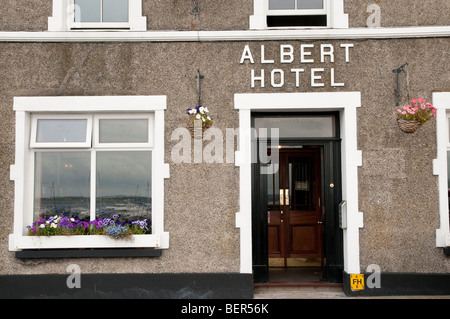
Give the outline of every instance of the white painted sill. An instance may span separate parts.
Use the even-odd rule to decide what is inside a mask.
[[[103,235],[83,235],[61,236],[28,236],[11,234],[9,240],[9,251],[15,251],[29,249],[72,249],[95,248],[160,248],[161,235],[151,234],[133,235],[129,238],[121,239],[116,239]]]

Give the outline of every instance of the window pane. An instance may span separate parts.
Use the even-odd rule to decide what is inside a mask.
[[[449,212],[450,210],[450,151],[447,151],[447,166],[448,172],[447,170],[448,178],[448,196]]]
[[[297,9],[323,9],[323,0],[297,0]]]
[[[450,199],[450,151],[447,151],[447,165],[448,173],[447,171],[448,175],[448,181],[449,201]]]
[[[101,0],[75,0],[75,22],[101,22]]]
[[[269,0],[269,10],[273,10],[290,9],[295,9],[295,0]]]
[[[103,0],[103,22],[128,22],[128,0]]]
[[[148,126],[149,124],[147,119],[100,119],[99,122],[99,139],[100,143],[148,143]]]
[[[86,138],[87,120],[85,119],[38,119],[37,123],[36,142],[85,142]]]
[[[279,137],[284,138],[318,137],[335,137],[335,126],[334,124],[335,120],[334,116],[309,116],[295,117],[279,116],[277,117],[267,117],[255,118],[255,126],[257,137],[266,137],[264,130],[259,131],[260,128],[267,128],[267,133],[270,134],[270,128],[279,128]]]
[[[448,118],[448,127],[447,125],[448,129],[448,141],[446,142],[450,144],[450,118]]]
[[[90,220],[90,152],[35,152],[35,159],[34,209],[33,220],[56,215],[75,216],[82,220]]]
[[[122,221],[141,219],[151,219],[151,151],[107,151],[101,152],[100,150],[97,154],[97,167],[96,206],[96,218],[111,218],[113,214],[119,214]]]

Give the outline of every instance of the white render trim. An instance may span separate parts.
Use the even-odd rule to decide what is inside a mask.
[[[344,270],[348,273],[360,273],[359,252],[359,229],[363,227],[363,215],[358,210],[358,168],[362,163],[362,156],[361,151],[357,150],[357,120],[356,111],[361,105],[361,92],[326,92],[322,93],[254,93],[234,94],[234,106],[239,112],[239,155],[235,165],[240,168],[240,210],[236,217],[237,225],[240,229],[241,246],[240,259],[241,263],[240,268],[241,273],[252,273],[252,262],[251,197],[252,192],[251,175],[251,111],[281,111],[285,110],[310,111],[325,111],[336,110],[340,112],[342,147],[342,198],[347,201],[347,228],[343,230],[344,236]]]
[[[92,26],[100,28],[126,28],[132,31],[146,31],[147,27],[147,21],[145,16],[142,16],[142,0],[129,0],[129,21],[124,23],[83,23],[77,23],[73,22],[74,16],[74,0],[53,0],[52,16],[48,18],[48,31],[55,31],[59,32],[64,31],[69,31],[75,27],[92,27]],[[80,32],[86,32],[85,30]]]
[[[349,28],[348,15],[344,13],[344,0],[331,0],[329,1],[325,1],[325,10],[327,11],[329,28]],[[249,17],[250,29],[256,30],[267,29],[267,16],[270,11],[269,9],[268,0],[254,0],[254,14]],[[300,15],[302,14],[301,11],[308,11],[306,10],[298,10]],[[285,11],[292,11],[290,10],[282,10]]]
[[[437,159],[433,160],[433,173],[438,176],[439,207],[440,217],[440,228],[436,230],[436,247],[446,247],[450,246],[450,229],[448,203],[448,180],[447,157],[447,153],[449,138],[448,118],[447,114],[450,110],[450,92],[435,92],[432,96],[432,102],[437,110],[436,123],[437,145]]]
[[[66,249],[89,248],[109,248],[113,247],[118,248],[143,248],[160,247],[160,235],[134,235],[127,239],[119,240],[102,235],[88,235],[66,236],[30,236],[12,235],[9,236],[9,250],[13,251],[27,249]]]
[[[41,112],[91,112],[100,112],[104,111],[109,112],[119,111],[136,112],[142,112],[160,110],[166,109],[166,96],[161,95],[157,96],[54,96],[14,97],[14,111]]]
[[[327,29],[294,29],[272,30],[241,30],[219,31],[144,31],[140,32],[132,31],[67,31],[55,32],[45,31],[37,32],[15,31],[6,31],[0,32],[0,42],[102,42],[106,41],[111,42],[187,42],[230,41],[250,41],[317,40],[341,40],[364,39],[386,39],[409,38],[440,37],[450,37],[450,26],[428,26],[426,27],[371,28]]]
[[[169,165],[164,162],[164,115],[167,101],[166,96],[64,96],[42,97],[14,97],[14,109],[16,113],[16,140],[15,163],[11,167],[10,179],[15,182],[14,220],[14,228],[10,238],[9,248],[11,251],[30,248],[71,248],[76,247],[80,248],[99,247],[146,247],[169,248],[169,233],[164,231],[164,179],[170,177]],[[42,113],[66,113],[70,114],[91,113],[101,113],[104,112],[112,113],[119,112],[131,113],[136,112],[150,112],[154,113],[153,136],[153,149],[159,151],[152,154],[153,211],[159,213],[152,216],[152,235],[137,236],[135,241],[114,241],[101,239],[97,236],[54,236],[61,238],[36,239],[25,235],[25,226],[32,223],[32,214],[28,213],[32,211],[33,184],[32,179],[33,173],[33,153],[30,149],[28,144],[31,128],[31,114]]]

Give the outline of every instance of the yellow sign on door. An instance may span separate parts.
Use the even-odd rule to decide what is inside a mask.
[[[364,275],[362,274],[350,274],[350,286],[352,291],[355,290],[364,290]]]

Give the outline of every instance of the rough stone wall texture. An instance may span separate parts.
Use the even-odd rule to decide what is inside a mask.
[[[147,27],[149,31],[154,30],[249,30],[249,16],[253,14],[253,0],[243,0],[217,1],[197,0],[200,13],[196,16],[190,13],[195,6],[192,0],[142,0],[143,15],[147,17]],[[348,14],[350,27],[366,27],[366,21],[369,15],[366,8],[371,4],[377,4],[381,10],[381,27],[416,26],[447,25],[450,18],[449,4],[447,0],[429,0],[421,1],[399,0],[394,1],[388,0],[344,0],[344,12]],[[52,15],[52,0],[3,0],[0,10],[0,31],[47,31],[47,18]]]
[[[363,153],[363,165],[359,170],[359,206],[364,215],[364,228],[360,230],[361,265],[364,270],[371,263],[380,264],[382,271],[403,272],[449,272],[450,262],[435,245],[435,231],[438,227],[437,179],[432,173],[432,161],[436,156],[435,120],[430,122],[415,134],[407,135],[399,131],[392,116],[395,105],[395,76],[392,70],[408,61],[410,97],[420,96],[430,100],[433,91],[448,91],[450,87],[448,38],[429,39],[377,40],[351,41],[355,45],[350,54],[350,62],[346,63],[339,45],[348,41],[315,41],[311,58],[320,61],[318,48],[321,43],[333,44],[337,52],[335,63],[326,62],[307,65],[299,63],[298,48],[303,41],[179,43],[0,43],[0,108],[1,119],[0,186],[0,211],[2,215],[0,226],[0,274],[65,273],[68,264],[77,263],[85,273],[167,272],[239,272],[239,231],[235,226],[235,212],[239,211],[239,169],[232,164],[177,164],[172,162],[171,151],[178,140],[171,140],[172,131],[186,123],[185,109],[197,104],[197,83],[195,77],[199,68],[203,76],[203,104],[209,108],[215,119],[215,127],[222,129],[238,127],[238,113],[233,107],[234,93],[257,92],[286,92],[361,91],[362,107],[358,109],[358,147]],[[14,183],[9,180],[9,166],[14,164],[15,121],[13,109],[13,96],[92,95],[167,95],[168,103],[165,126],[165,159],[170,165],[171,178],[165,181],[165,228],[170,234],[170,248],[159,258],[48,260],[20,261],[8,249],[8,238],[13,226]],[[268,77],[265,88],[250,88],[250,71],[253,67],[258,72],[263,68],[267,69],[266,75],[270,76],[270,69],[284,69],[286,76],[283,88],[272,88]],[[292,64],[281,64],[278,58],[280,44],[292,44],[296,50],[296,58]],[[311,67],[324,67],[324,88],[310,88],[308,73]],[[243,49],[247,43],[255,57],[255,64],[239,63]],[[294,67],[305,67],[305,73],[298,88],[289,70]],[[330,87],[329,67],[336,68],[336,81],[345,83],[345,87]],[[259,49],[264,43],[267,58],[274,58],[275,64],[261,65]]]

